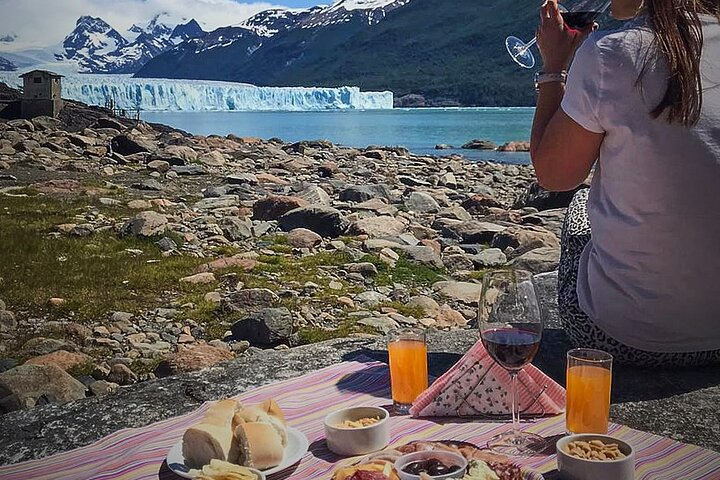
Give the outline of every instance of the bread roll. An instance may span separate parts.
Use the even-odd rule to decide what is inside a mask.
[[[284,415],[278,404],[274,400],[270,399],[259,405],[242,408],[237,411],[233,419],[233,430],[242,423],[267,423],[273,426],[276,430],[281,439],[282,446],[287,447],[287,428]]]
[[[233,440],[232,421],[239,404],[234,400],[222,400],[211,406],[203,420],[186,431],[183,437],[182,451],[186,465],[192,468],[201,468],[205,465],[209,464],[212,459],[227,460]]]
[[[237,458],[230,460],[235,463],[259,469],[265,469],[274,467],[280,464],[283,458],[283,447],[281,438],[275,427],[269,423],[251,422],[244,422],[239,424],[234,433],[236,443],[233,452],[237,449]]]

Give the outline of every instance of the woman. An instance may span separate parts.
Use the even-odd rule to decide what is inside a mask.
[[[591,188],[576,195],[565,220],[558,295],[564,325],[574,345],[604,349],[626,364],[653,366],[699,365],[720,362],[720,9],[717,0],[612,0],[612,16],[629,22],[617,31],[592,33],[569,30],[564,24],[555,0],[549,0],[542,10],[537,42],[544,62],[532,135],[531,152],[538,180],[547,189],[564,192],[580,185],[595,167]],[[564,71],[573,59],[565,86]]]

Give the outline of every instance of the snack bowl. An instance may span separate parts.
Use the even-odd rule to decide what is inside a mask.
[[[397,459],[394,466],[401,480],[419,480],[421,476],[406,472],[402,469],[410,464],[427,460],[436,459],[448,466],[457,466],[461,468],[450,473],[438,475],[428,475],[431,479],[436,480],[455,478],[462,478],[467,470],[468,464],[467,460],[462,455],[452,452],[435,450],[433,451],[420,451],[404,455]]]
[[[362,455],[381,450],[387,446],[390,440],[390,431],[389,412],[383,408],[371,406],[363,406],[347,408],[331,413],[325,417],[324,422],[327,446],[333,452],[339,455],[346,456]],[[378,422],[370,425],[353,428],[342,426],[345,421],[355,422],[369,418],[379,418]]]
[[[564,480],[635,480],[635,452],[631,445],[621,440],[611,436],[596,434],[577,434],[561,438],[556,444],[558,469],[560,473],[560,478]],[[567,448],[570,443],[580,441],[589,443],[594,440],[598,440],[605,444],[617,444],[619,451],[626,457],[616,459],[606,460],[583,459],[568,453]]]

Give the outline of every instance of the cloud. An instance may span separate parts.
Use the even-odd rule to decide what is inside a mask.
[[[207,30],[238,23],[260,11],[277,6],[269,2],[240,2],[232,0],[57,0],[51,2],[47,0],[0,0],[0,32],[12,32],[18,36],[14,42],[0,45],[0,49],[6,51],[15,51],[31,47],[43,47],[58,44],[73,30],[77,18],[83,15],[99,16],[124,35],[127,29],[135,23],[146,24],[154,15],[166,11],[171,19],[178,22],[184,19],[194,18]]]

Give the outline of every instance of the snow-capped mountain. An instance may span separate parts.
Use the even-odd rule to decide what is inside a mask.
[[[294,63],[297,59],[311,57],[316,49],[322,49],[332,45],[364,28],[375,25],[384,19],[387,13],[407,4],[412,0],[339,0],[328,6],[318,6],[307,9],[271,9],[263,11],[236,26],[220,28],[201,37],[180,44],[149,62],[138,71],[137,77],[164,77],[194,79],[213,79],[264,82],[277,72]],[[245,74],[256,67],[260,67],[251,75]]]
[[[16,71],[18,66],[11,61],[1,56],[0,57],[0,71]]]
[[[76,60],[82,71],[91,72],[105,64],[104,57],[113,52],[128,45],[128,41],[116,30],[99,17],[83,16],[77,20],[75,29],[65,38],[62,44],[63,52],[55,55],[58,60]]]

